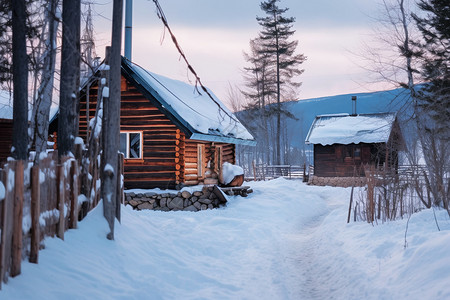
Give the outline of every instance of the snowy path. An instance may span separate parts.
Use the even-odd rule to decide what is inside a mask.
[[[300,299],[304,300],[333,299],[449,299],[450,261],[447,248],[450,241],[450,221],[446,212],[438,212],[442,231],[436,232],[432,212],[428,211],[413,216],[409,225],[408,248],[403,249],[405,220],[372,227],[365,223],[345,224],[350,189],[308,186],[300,182],[278,179],[273,181],[250,183],[256,191],[247,198],[231,197],[226,208],[199,212],[172,212],[134,211],[128,206],[123,209],[122,224],[116,224],[115,242],[106,240],[107,224],[102,215],[101,207],[96,209],[79,225],[79,229],[67,231],[64,241],[49,237],[45,241],[46,249],[40,252],[39,265],[23,262],[21,275],[10,280],[0,293],[0,299],[196,299]]]

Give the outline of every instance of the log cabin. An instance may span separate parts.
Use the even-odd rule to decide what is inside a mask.
[[[7,157],[11,156],[11,152],[13,131],[13,121],[12,94],[9,93],[9,91],[0,90],[0,167],[7,161]]]
[[[371,165],[390,171],[397,171],[398,165],[398,152],[404,148],[404,142],[395,113],[378,113],[374,114],[365,114],[353,115],[345,114],[323,115],[316,116],[309,130],[305,143],[314,145],[314,176],[321,177],[365,177],[364,166]]]
[[[124,155],[124,181],[126,189],[137,188],[155,188],[170,189],[199,184],[217,184],[222,165],[225,161],[235,165],[235,144],[256,145],[255,140],[247,130],[210,90],[200,92],[195,86],[152,73],[127,59],[122,57],[121,71],[120,150]],[[82,85],[80,93],[79,136],[86,141],[89,134],[89,125],[96,112],[98,95],[102,74],[101,68]],[[55,121],[50,125],[55,128]]]

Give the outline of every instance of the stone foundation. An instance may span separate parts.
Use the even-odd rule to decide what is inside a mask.
[[[308,183],[309,185],[326,186],[341,187],[362,186],[366,185],[366,177],[326,177],[310,176]]]
[[[191,192],[186,191],[175,193],[157,193],[153,192],[139,193],[129,192],[125,191],[125,205],[131,205],[133,209],[140,210],[146,209],[164,211],[197,211],[216,208],[226,205],[226,197],[218,197],[214,192],[214,187],[206,186],[200,191]],[[229,195],[234,195],[233,190],[230,189],[224,192]],[[246,193],[251,191],[246,191]]]

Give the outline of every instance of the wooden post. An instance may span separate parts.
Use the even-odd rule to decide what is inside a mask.
[[[77,228],[78,212],[78,180],[79,174],[78,169],[78,165],[76,160],[71,160],[70,163],[70,175],[69,181],[70,187],[69,192],[70,190],[70,210],[69,223],[68,225],[70,229],[72,229]]]
[[[57,196],[57,208],[59,212],[59,221],[57,225],[57,236],[63,240],[64,240],[65,223],[64,212],[64,200],[65,196],[64,192],[65,188],[64,179],[64,165],[62,164],[56,166],[56,174]]]
[[[0,202],[3,207],[1,219],[2,222],[1,227],[2,231],[1,232],[0,259],[0,286],[2,282],[7,282],[6,272],[9,270],[11,261],[11,256],[13,228],[14,195],[12,187],[8,185],[8,170],[13,167],[11,166],[15,162],[10,162],[5,168],[4,172],[5,192],[5,196],[4,200]]]
[[[40,213],[40,169],[38,165],[34,165],[31,170],[31,232],[31,240],[29,262],[32,263],[38,263],[38,256],[40,240],[40,225],[39,221]]]
[[[122,153],[118,153],[118,165],[117,170],[118,174],[117,175],[117,188],[116,217],[119,222],[121,222],[121,206],[124,202],[124,189],[122,180],[124,171],[124,163],[123,165],[124,160],[124,156]]]
[[[13,226],[12,249],[12,255],[11,276],[14,277],[21,273],[22,247],[22,238],[23,232],[22,228],[23,210],[24,184],[24,168],[25,160],[17,160],[15,166],[15,171],[14,194],[14,215]]]
[[[254,177],[254,181],[256,181],[256,169],[255,162],[256,161],[252,160],[253,173]]]
[[[351,211],[352,206],[353,198],[354,185],[352,185],[350,200],[349,205],[348,214],[347,223],[351,222],[350,221]]]

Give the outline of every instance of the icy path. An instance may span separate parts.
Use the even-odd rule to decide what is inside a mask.
[[[39,265],[23,263],[21,276],[12,279],[0,292],[0,299],[239,299],[449,299],[450,261],[447,248],[450,241],[450,223],[446,212],[438,212],[442,231],[436,232],[432,212],[428,211],[413,216],[409,225],[408,248],[403,249],[405,220],[373,227],[365,223],[345,224],[350,189],[308,186],[300,182],[280,179],[274,181],[250,183],[256,191],[247,198],[231,197],[226,208],[199,212],[174,212],[132,211],[128,206],[123,209],[122,224],[116,224],[116,241],[106,241],[107,225],[102,215],[101,206],[90,213],[86,220],[79,223],[79,229],[68,231],[64,241],[49,238],[45,240],[46,249],[40,252]]]

